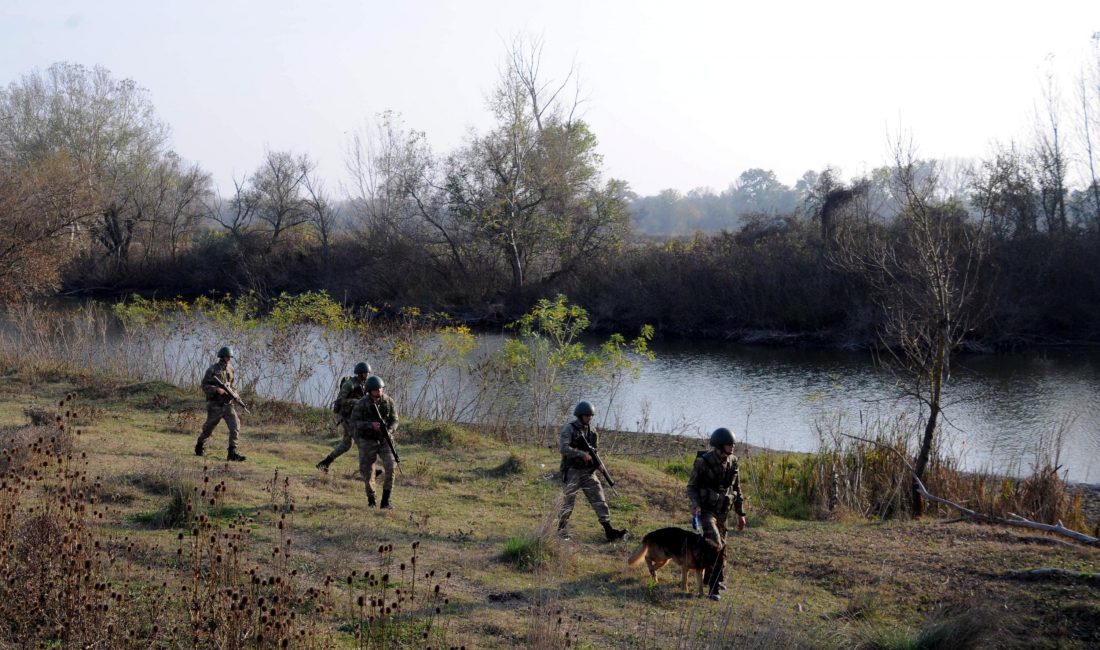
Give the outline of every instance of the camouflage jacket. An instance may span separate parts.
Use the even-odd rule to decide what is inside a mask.
[[[215,377],[231,388],[236,389],[234,382],[235,374],[231,364],[224,365],[219,361],[210,366],[206,371],[200,386],[206,397],[207,401],[228,401],[229,397],[217,394],[219,387],[215,381]]]
[[[382,395],[380,400],[376,405],[369,394],[356,402],[351,412],[349,420],[353,432],[360,437],[380,440],[384,439],[384,433],[381,429],[376,433],[370,423],[379,422],[383,424],[383,428],[388,429],[391,435],[395,433],[398,425],[398,418],[395,403],[388,395]]]
[[[342,418],[346,420],[350,418],[352,411],[358,400],[367,395],[366,386],[366,379],[360,381],[357,376],[353,376],[345,377],[341,382],[337,398],[333,404],[333,411]]]
[[[739,482],[739,469],[737,457],[732,454],[723,461],[713,449],[705,453],[701,453],[696,459],[686,492],[693,510],[698,509],[725,515],[732,507],[738,516],[744,516],[743,497]]]
[[[598,433],[595,428],[590,426],[586,429],[577,419],[563,426],[560,432],[559,449],[562,456],[562,469],[573,468],[594,470],[596,466],[594,461],[586,462],[583,457],[589,452],[584,450],[584,446],[580,439],[586,440],[593,449],[598,450]]]

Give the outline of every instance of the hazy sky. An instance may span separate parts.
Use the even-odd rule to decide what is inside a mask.
[[[582,85],[584,114],[599,139],[607,174],[625,180],[640,194],[705,186],[721,191],[748,167],[772,168],[783,182],[793,184],[804,171],[835,165],[848,177],[887,161],[891,134],[909,133],[924,157],[983,157],[994,140],[1026,139],[1034,118],[1044,66],[1051,65],[1067,83],[1078,73],[1100,28],[1100,0],[831,1],[539,1],[315,0],[311,1],[157,0],[126,1],[0,0],[0,85],[61,60],[102,66],[147,88],[161,118],[172,127],[175,150],[211,171],[223,194],[259,164],[266,148],[311,154],[332,189],[344,178],[343,151],[349,135],[385,109],[401,112],[408,126],[425,131],[437,153],[459,146],[469,129],[489,126],[485,98],[496,81],[507,43],[518,34],[544,39],[543,70],[559,79],[575,64]]]

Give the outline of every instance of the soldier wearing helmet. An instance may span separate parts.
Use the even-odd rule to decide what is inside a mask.
[[[694,515],[698,517],[704,537],[721,547],[727,532],[726,522],[731,507],[737,515],[737,529],[742,531],[745,525],[744,501],[739,482],[739,468],[737,459],[734,454],[735,438],[729,429],[722,427],[715,430],[710,437],[711,451],[700,452],[696,459],[686,492]],[[710,599],[720,600],[719,590],[724,587],[724,566],[709,572]]]
[[[350,414],[350,424],[359,452],[359,467],[361,476],[364,481],[369,507],[376,506],[376,495],[374,487],[374,463],[380,459],[383,467],[383,481],[381,501],[378,505],[383,509],[392,510],[391,496],[396,460],[393,452],[386,440],[386,433],[395,434],[398,424],[397,410],[393,399],[384,394],[385,382],[377,375],[370,375],[366,380],[365,386],[367,394],[356,402]]]
[[[240,421],[233,404],[232,398],[226,390],[217,384],[219,382],[235,391],[235,373],[230,361],[235,355],[232,347],[224,346],[217,351],[218,361],[208,368],[201,383],[201,388],[206,396],[208,417],[202,428],[194,450],[196,456],[203,456],[205,442],[211,436],[214,429],[221,420],[225,421],[229,431],[227,461],[243,461],[247,458],[236,451],[240,432]]]
[[[559,536],[563,539],[569,539],[568,522],[573,510],[578,489],[583,491],[604,529],[607,541],[613,541],[623,538],[628,532],[624,529],[614,529],[611,524],[609,508],[607,504],[602,485],[596,476],[597,464],[586,448],[597,450],[598,433],[591,423],[595,414],[595,408],[587,401],[581,401],[575,407],[573,413],[576,419],[562,427],[559,438],[559,447],[562,457],[561,467],[564,485],[562,507],[559,518]]]
[[[342,439],[325,458],[318,463],[316,467],[327,473],[330,465],[338,457],[350,449],[353,437],[353,432],[350,426],[350,418],[352,410],[359,399],[367,394],[366,383],[372,367],[366,362],[358,362],[354,368],[354,376],[345,377],[341,380],[337,397],[333,404],[333,410],[336,414],[343,432]]]

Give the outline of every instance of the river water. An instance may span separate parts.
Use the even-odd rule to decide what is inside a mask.
[[[868,353],[733,346],[715,343],[665,343],[656,345],[656,360],[644,364],[637,382],[625,388],[612,404],[607,426],[703,435],[719,425],[728,427],[749,443],[776,449],[811,451],[819,447],[819,429],[839,428],[858,435],[862,425],[909,414],[913,432],[919,431],[919,403],[904,396],[893,373],[876,365]],[[1038,447],[1061,433],[1060,462],[1069,481],[1100,483],[1100,351],[1054,349],[1010,355],[966,355],[955,358],[945,393],[945,418],[941,440],[967,469],[1026,473],[1035,459]]]
[[[915,437],[921,431],[919,403],[903,395],[893,374],[875,364],[870,354],[822,350],[741,346],[712,342],[660,341],[651,345],[656,358],[641,363],[636,381],[626,381],[612,394],[579,371],[562,375],[561,407],[549,416],[552,424],[570,418],[568,405],[584,398],[596,404],[598,426],[622,430],[704,436],[720,425],[732,429],[741,441],[774,449],[811,452],[819,448],[821,430],[860,434],[870,424],[908,417],[906,428]],[[1045,349],[1010,355],[966,355],[955,358],[943,400],[947,404],[940,440],[965,469],[1027,475],[1039,448],[1058,438],[1063,475],[1071,481],[1100,483],[1100,349]],[[313,331],[293,355],[270,353],[270,341],[245,343],[238,352],[242,378],[261,395],[322,405],[330,403],[337,377],[348,374],[354,362],[367,359],[388,382],[410,384],[390,393],[418,397],[417,411],[431,415],[433,395],[453,396],[471,389],[452,367],[424,382],[425,370],[404,371],[384,359],[384,351],[361,342],[334,342],[334,337]],[[135,377],[157,378],[181,384],[196,383],[217,348],[233,335],[194,323],[141,345],[111,336],[86,362],[96,366],[103,359],[131,358]],[[477,348],[466,359],[470,363],[501,348],[503,335],[479,335]],[[16,329],[0,319],[0,333],[10,345]],[[302,374],[301,368],[309,369],[308,377],[292,385],[285,378]],[[455,415],[459,419],[477,419],[477,412]]]

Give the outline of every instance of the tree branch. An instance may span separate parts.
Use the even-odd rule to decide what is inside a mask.
[[[994,517],[976,512],[950,500],[934,495],[928,491],[905,456],[896,449],[877,441],[856,436],[842,433],[843,436],[872,444],[886,449],[896,454],[909,470],[914,481],[917,491],[927,500],[943,504],[957,511],[970,519],[986,523],[1029,528],[1053,533],[1067,537],[1083,544],[1100,548],[1100,539],[1064,527],[1060,520],[1054,525],[1032,521],[1010,512],[1008,518]]]

